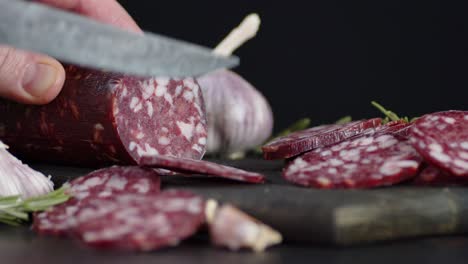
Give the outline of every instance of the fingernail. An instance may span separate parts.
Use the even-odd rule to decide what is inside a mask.
[[[23,89],[33,97],[39,97],[44,95],[49,89],[53,87],[57,79],[58,73],[58,69],[50,65],[42,63],[32,64],[28,65],[25,71],[22,81]]]

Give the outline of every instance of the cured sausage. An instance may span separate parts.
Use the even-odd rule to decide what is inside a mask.
[[[395,184],[403,181],[415,176],[422,160],[416,151],[405,141],[400,140],[392,134],[386,134],[381,131],[370,135],[366,135],[342,142],[332,146],[316,149],[294,159],[283,171],[283,177],[287,180],[296,184],[310,187],[323,188],[367,188]]]
[[[196,81],[192,78],[179,79],[159,78],[142,78],[80,68],[73,66],[66,66],[67,79],[60,95],[51,103],[44,106],[27,106],[0,99],[0,111],[2,115],[0,122],[0,139],[10,146],[13,153],[27,159],[78,165],[100,166],[107,164],[136,164],[136,160],[144,154],[157,154],[196,159],[201,159],[205,151],[207,129],[204,105],[202,93]]]
[[[194,194],[184,191],[169,190],[155,195],[119,195],[109,199],[99,199],[91,200],[78,211],[76,217],[79,221],[74,233],[86,244],[95,247],[104,248],[147,251],[169,246],[175,246],[182,240],[191,236],[196,233],[205,221],[204,209],[205,205],[205,200]]]
[[[265,178],[262,174],[243,170],[202,160],[198,160],[157,155],[150,155],[148,156],[142,156],[138,161],[139,164],[145,166],[168,169],[172,171],[184,173],[206,174],[234,180],[252,183],[260,183],[264,182]]]
[[[370,120],[355,121],[340,125],[336,124],[319,126],[296,132],[283,137],[278,138],[270,142],[262,147],[264,158],[269,160],[274,159],[283,159],[293,157],[310,150],[335,144],[342,141],[360,134],[369,129],[377,127],[381,124],[381,118],[368,119]]]
[[[230,205],[224,205],[218,208],[216,201],[212,200],[207,201],[202,197],[187,191],[171,190],[160,191],[160,182],[159,175],[152,169],[137,167],[114,167],[98,170],[70,182],[67,191],[73,197],[66,202],[34,215],[33,230],[41,234],[62,235],[78,238],[86,244],[95,248],[147,251],[170,246],[175,246],[181,241],[195,234],[204,224],[208,224],[212,240],[215,245],[228,247],[232,250],[246,247],[258,251],[262,251],[269,246],[280,243],[282,239],[281,234]]]
[[[457,176],[464,177],[468,177],[468,111],[445,111],[426,115],[416,120],[410,131],[410,141],[413,146],[424,158],[427,162],[448,173]]]
[[[73,197],[65,203],[52,207],[45,211],[34,215],[33,229],[40,234],[61,235],[68,235],[78,223],[75,215],[82,205],[90,200],[101,199],[123,194],[136,194],[140,195],[149,194],[156,194],[160,192],[160,177],[154,170],[137,167],[124,167],[115,166],[98,170],[72,181],[67,192]]]
[[[156,194],[160,192],[161,181],[159,174],[153,170],[134,166],[128,166],[124,167],[120,166],[113,166],[108,168],[100,169],[90,173],[86,176],[80,177],[70,182],[70,188],[68,192],[74,197],[78,199],[83,199],[89,197],[108,197],[121,194]]]
[[[414,179],[412,182],[413,185],[424,186],[439,186],[462,185],[467,185],[468,181],[467,178],[454,176],[444,171],[443,171],[436,167],[431,165],[427,165]]]

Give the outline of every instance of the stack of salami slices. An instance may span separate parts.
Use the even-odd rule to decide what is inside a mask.
[[[71,200],[35,215],[32,229],[41,234],[59,235],[76,237],[88,245],[104,248],[112,248],[136,250],[151,250],[166,246],[175,245],[180,241],[194,234],[204,222],[204,199],[194,194],[183,191],[160,191],[160,177],[154,170],[137,167],[113,167],[99,170],[74,180],[70,184],[69,192],[72,196]]]
[[[341,125],[324,125],[297,132],[270,142],[262,148],[265,159],[289,159],[283,171],[283,176],[286,180],[299,185],[318,188],[368,188],[392,185],[404,182],[409,182],[419,185],[461,184],[468,183],[468,111],[444,111],[425,115],[413,122],[397,121],[381,124],[381,119],[375,119],[356,121]]]
[[[95,171],[85,176],[77,178],[70,182],[67,191],[71,198],[67,202],[50,208],[34,215],[33,228],[38,234],[73,237],[88,245],[97,248],[147,251],[177,245],[183,240],[192,236],[200,230],[203,225],[207,225],[212,239],[213,244],[235,250],[242,248],[250,248],[257,251],[261,251],[270,246],[281,242],[281,235],[276,231],[228,204],[220,206],[213,200],[208,200],[191,192],[178,190],[160,190],[160,176],[156,170],[134,166],[115,166]],[[239,175],[243,175],[244,171],[236,171]],[[213,167],[210,172],[216,171],[218,167]]]

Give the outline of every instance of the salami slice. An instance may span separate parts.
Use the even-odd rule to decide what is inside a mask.
[[[205,220],[204,212],[205,202],[201,197],[185,191],[179,191],[169,190],[156,195],[124,195],[116,196],[111,199],[98,199],[91,201],[77,213],[78,224],[75,232],[83,242],[93,247],[119,249],[147,251],[169,246],[175,246],[182,240],[196,233]]]
[[[75,226],[74,214],[77,212],[81,200],[74,198],[70,198],[67,202],[50,208],[45,211],[38,213],[33,214],[33,221],[32,228],[36,233],[46,235],[64,236],[70,233],[72,228]]]
[[[73,197],[66,202],[35,215],[33,225],[33,229],[40,234],[63,235],[70,233],[75,226],[77,221],[75,215],[82,206],[83,203],[88,203],[88,200],[102,199],[123,194],[137,194],[141,195],[150,194],[156,194],[160,192],[160,177],[154,170],[135,167],[122,167],[114,166],[109,168],[97,170],[85,176],[73,180],[70,184],[69,192]]]
[[[407,142],[398,140],[393,134],[383,134],[378,132],[371,135],[366,135],[342,142],[335,145],[317,149],[298,157],[288,164],[283,173],[283,177],[287,180],[299,185],[321,188],[367,188],[395,184],[403,181],[415,176],[422,159],[418,154]]]
[[[426,161],[440,169],[456,176],[468,177],[468,111],[446,111],[444,112],[439,112],[426,115],[418,119],[410,130],[410,141],[414,148],[424,157]]]
[[[145,166],[168,169],[177,172],[186,173],[207,174],[212,176],[216,176],[233,180],[254,183],[260,183],[264,182],[265,178],[262,174],[245,171],[240,169],[218,164],[211,162],[200,160],[187,159],[156,155],[149,156],[145,156],[141,157],[138,163]]]
[[[403,140],[408,140],[409,138],[409,136],[410,130],[413,124],[411,123],[407,123],[407,124],[400,126],[402,127],[393,133],[393,134],[399,138]]]
[[[354,121],[349,123],[338,125],[323,125],[296,132],[286,136],[275,139],[262,147],[264,158],[269,160],[276,159],[283,159],[293,157],[316,148],[332,145],[360,134],[367,130],[367,129],[374,128],[380,125],[382,120],[380,118],[368,119],[370,120]]]
[[[128,166],[124,167],[120,166],[113,166],[111,167],[97,170],[85,176],[76,179],[71,182],[70,192],[76,199],[83,199],[90,196],[95,197],[108,197],[121,194],[154,194],[160,192],[160,175],[151,169],[144,168],[133,166]]]
[[[463,185],[467,185],[468,181],[467,178],[454,176],[444,171],[443,171],[436,167],[431,165],[427,165],[415,178],[412,182],[412,184],[420,186],[440,186]]]
[[[2,116],[0,123],[0,139],[11,146],[12,152],[25,159],[79,165],[100,166],[107,164],[135,164],[139,157],[146,154],[158,154],[197,159],[201,159],[205,151],[207,129],[204,105],[201,90],[193,78],[178,79],[160,78],[143,78],[66,66],[67,79],[60,94],[53,102],[44,106],[31,106],[0,100],[0,112]]]

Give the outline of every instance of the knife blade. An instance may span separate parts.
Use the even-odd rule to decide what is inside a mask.
[[[214,55],[210,49],[194,44],[147,32],[143,35],[128,32],[89,19],[81,16],[36,3],[22,1],[0,0],[0,43],[23,49],[46,54],[65,62],[88,67],[136,75],[149,76],[166,76],[175,77],[198,76],[220,68],[230,68],[235,66],[240,62],[236,56],[224,57]]]

